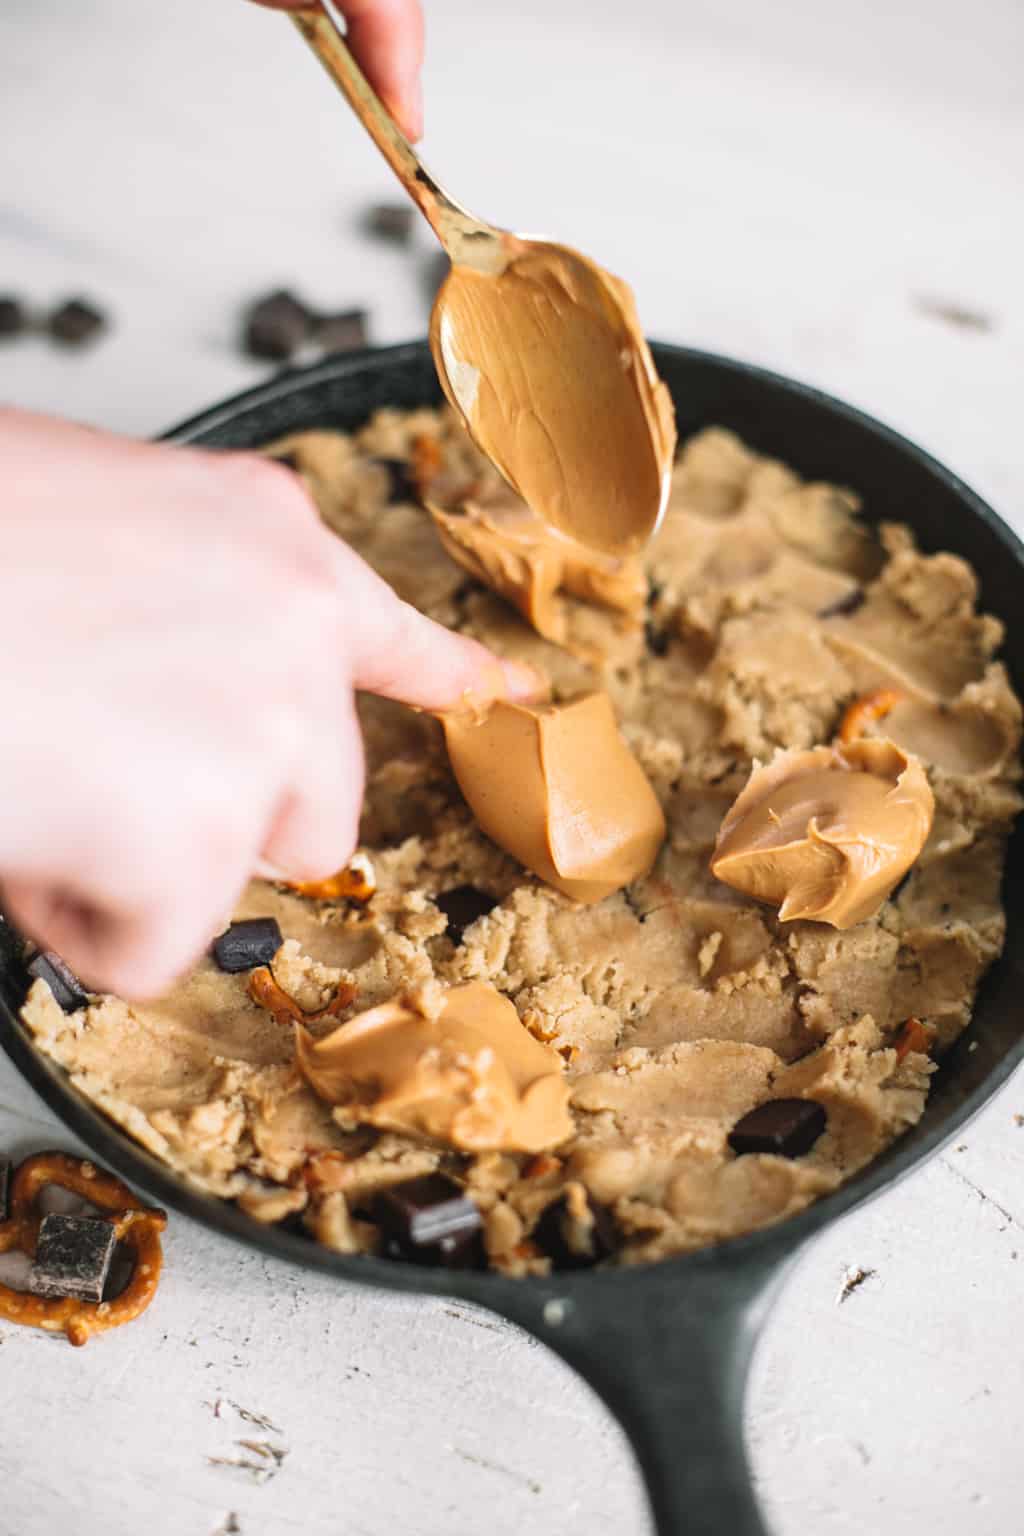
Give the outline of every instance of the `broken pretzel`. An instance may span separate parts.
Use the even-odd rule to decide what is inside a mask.
[[[64,1332],[72,1345],[83,1346],[91,1336],[133,1321],[148,1307],[157,1289],[162,1263],[161,1234],[168,1220],[164,1211],[142,1205],[132,1191],[113,1175],[97,1169],[91,1162],[56,1152],[42,1152],[24,1160],[11,1179],[8,1219],[0,1224],[0,1253],[17,1249],[34,1258],[43,1215],[38,1206],[38,1196],[45,1185],[56,1185],[97,1206],[113,1227],[116,1240],[134,1251],[134,1265],[131,1279],[122,1293],[111,1301],[87,1301],[69,1297],[46,1298],[0,1285],[0,1318],[52,1332]]]

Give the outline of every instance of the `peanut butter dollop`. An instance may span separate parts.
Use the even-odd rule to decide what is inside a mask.
[[[443,716],[448,752],[457,781],[482,830],[541,879],[581,903],[594,903],[648,872],[665,837],[665,819],[654,791],[619,731],[608,695],[598,692],[566,704],[518,704],[499,700],[482,714],[463,711]]]
[[[638,621],[646,595],[646,582],[640,558],[604,555],[554,531],[513,492],[506,490],[485,500],[467,500],[454,509],[429,506],[441,543],[457,563],[519,609],[526,621],[542,636],[559,644],[566,638],[566,615],[557,595],[559,590],[623,613]]]
[[[354,1018],[318,1041],[300,1027],[296,1033],[296,1063],[319,1096],[345,1110],[345,1120],[428,1138],[463,1151],[539,1152],[554,1147],[571,1135],[574,1128],[567,1108],[569,1089],[558,1053],[536,1040],[521,1022],[512,1002],[487,983],[474,982],[448,990],[438,1012],[415,996],[393,999]]]
[[[934,809],[933,795],[920,762],[886,739],[868,738],[841,745],[780,752],[768,766],[758,764],[721,825],[711,865],[715,877],[757,899],[777,906],[782,920],[814,919],[844,930],[873,915],[918,856],[930,831]]]
[[[657,377],[628,286],[582,256],[542,242],[531,242],[499,273],[487,274],[456,263],[437,296],[431,322],[431,344],[445,392],[479,446],[545,523],[592,549],[619,555],[640,550],[655,528],[666,500],[675,443],[674,413],[668,392]]]

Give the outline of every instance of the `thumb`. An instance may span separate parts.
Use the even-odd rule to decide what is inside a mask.
[[[390,586],[346,545],[332,539],[339,591],[348,615],[347,631],[353,687],[433,712],[456,708],[469,694],[481,700],[503,696],[521,700],[535,698],[546,690],[546,682],[529,666],[501,658],[476,641],[446,629],[398,597]]]

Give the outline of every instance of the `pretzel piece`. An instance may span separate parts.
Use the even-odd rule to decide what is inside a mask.
[[[269,1011],[280,1026],[295,1023],[305,1025],[338,1017],[356,998],[359,990],[353,983],[341,982],[329,1004],[319,1010],[306,1011],[288,994],[277,983],[270,968],[262,965],[250,973],[248,991],[252,1000]]]
[[[845,711],[839,729],[838,738],[841,743],[847,744],[863,736],[868,725],[887,716],[903,696],[899,690],[891,688],[882,688],[873,691],[852,702]]]
[[[87,1161],[58,1152],[43,1152],[25,1159],[15,1171],[11,1183],[8,1219],[0,1224],[0,1253],[17,1249],[34,1258],[43,1214],[38,1210],[38,1196],[45,1185],[55,1185],[81,1197],[103,1212],[114,1228],[116,1239],[134,1251],[132,1278],[122,1293],[110,1302],[92,1302],[69,1298],[44,1298],[0,1285],[0,1318],[52,1332],[64,1332],[72,1345],[83,1346],[92,1336],[132,1321],[147,1309],[157,1289],[162,1265],[160,1234],[168,1221],[164,1211],[142,1205],[126,1184]]]
[[[894,1043],[898,1063],[911,1052],[929,1055],[937,1039],[937,1030],[932,1026],[925,1024],[915,1016],[911,1016],[905,1022],[899,1036]]]
[[[376,892],[376,881],[371,863],[365,855],[357,853],[346,867],[320,881],[298,882],[288,882],[289,888],[304,896],[324,900],[349,900],[362,905],[368,903]]]

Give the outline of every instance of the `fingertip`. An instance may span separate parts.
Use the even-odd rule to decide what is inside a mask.
[[[501,659],[499,663],[504,680],[508,698],[513,701],[522,703],[542,701],[550,696],[550,685],[547,679],[537,670],[528,664]]]

